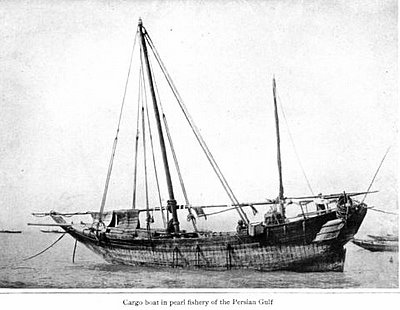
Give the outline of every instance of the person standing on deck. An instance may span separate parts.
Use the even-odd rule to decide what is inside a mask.
[[[317,211],[325,211],[327,208],[327,204],[328,206],[329,201],[324,198],[321,192],[320,194],[319,192],[318,196],[319,197],[315,199],[314,202],[316,206]]]

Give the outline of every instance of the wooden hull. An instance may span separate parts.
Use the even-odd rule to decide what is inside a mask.
[[[253,269],[263,271],[285,270],[300,271],[343,271],[345,256],[345,250],[329,244],[325,245],[314,244],[302,245],[262,246],[258,244],[214,245],[216,246],[204,245],[205,246],[172,244],[167,248],[137,247],[127,248],[99,245],[91,242],[89,243],[84,243],[89,249],[103,257],[106,261],[115,264],[121,264],[137,266],[161,266],[175,268],[201,268],[218,270],[241,269]]]
[[[215,233],[195,237],[181,236],[177,238],[142,238],[134,237],[132,233],[119,233],[107,231],[101,233],[94,231],[83,225],[79,226],[63,227],[69,234],[95,253],[101,256],[109,263],[137,266],[149,266],[175,268],[201,268],[217,270],[242,269],[251,269],[263,271],[288,270],[302,272],[343,271],[345,259],[345,252],[344,245],[354,236],[362,222],[367,210],[363,208],[358,212],[354,213],[344,224],[340,224],[332,237],[317,241],[325,224],[337,221],[335,212],[330,212],[299,221],[270,226],[266,227],[262,233],[254,236],[244,233]],[[60,216],[52,216],[59,223],[66,223]],[[333,235],[330,231],[327,236]]]
[[[377,252],[389,251],[392,252],[398,252],[398,242],[391,242],[367,240],[357,239],[355,239],[351,241],[357,245],[361,247],[370,251]]]

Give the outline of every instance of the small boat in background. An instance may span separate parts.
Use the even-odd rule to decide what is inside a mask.
[[[398,251],[398,241],[379,240],[375,239],[376,240],[370,239],[372,240],[364,239],[353,239],[352,242],[357,245],[361,247],[370,251],[377,252],[381,252],[385,251],[396,252]]]
[[[57,234],[61,233],[65,233],[63,231],[57,230],[45,230],[41,229],[40,231],[43,233],[59,233]]]
[[[391,234],[387,234],[384,236],[373,235],[369,235],[367,236],[375,240],[380,241],[397,241],[398,243],[398,236],[396,235]]]
[[[5,233],[9,234],[22,233],[22,231],[18,230],[0,230],[0,233]]]

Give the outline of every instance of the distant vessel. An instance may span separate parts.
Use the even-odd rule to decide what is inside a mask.
[[[14,234],[18,233],[22,233],[22,231],[18,230],[0,230],[0,233]]]
[[[43,233],[57,233],[55,234],[60,233],[65,233],[64,231],[56,230],[45,230],[41,229],[40,231]]]
[[[396,235],[391,234],[387,234],[385,235],[366,235],[369,237],[375,240],[380,241],[398,241],[398,236]]]
[[[139,20],[136,39],[140,41],[139,101],[138,108],[135,161],[133,177],[134,181],[132,205],[125,209],[106,212],[104,210],[118,137],[119,124],[114,142],[103,195],[99,212],[69,213],[50,212],[33,214],[40,216],[49,216],[71,236],[110,263],[132,265],[214,269],[219,270],[239,268],[257,269],[262,271],[287,270],[307,272],[312,271],[343,271],[346,252],[344,246],[357,232],[367,212],[367,205],[353,198],[364,193],[339,193],[326,195],[295,197],[289,198],[284,196],[280,147],[279,121],[276,98],[276,84],[273,78],[273,90],[277,144],[277,157],[279,176],[279,193],[277,198],[260,202],[242,203],[236,198],[181,99],[147,31]],[[232,203],[231,205],[206,205],[195,207],[189,203],[165,116],[155,87],[154,72],[149,60],[148,48],[152,50],[154,56],[169,85],[195,136]],[[144,143],[149,141],[153,152],[151,126],[152,122],[156,125],[160,151],[168,190],[168,200],[166,206],[162,204],[156,166],[154,168],[158,188],[159,206],[149,207],[146,156],[146,150],[151,148]],[[195,219],[218,214],[231,210],[237,211],[239,219],[236,231],[226,232],[198,230]],[[141,209],[137,208],[136,188],[137,147],[139,139],[139,126],[143,143],[145,197],[146,201]],[[176,172],[185,202],[182,206],[177,204],[169,164],[171,156],[175,164]],[[93,222],[89,224],[67,223],[64,216],[91,214]],[[244,209],[251,208],[253,212],[257,212],[256,208],[263,207],[267,209],[263,221],[251,222]],[[179,209],[188,210],[187,220],[192,222],[194,231],[181,230],[178,215]],[[159,211],[164,227],[154,228],[153,211]],[[297,216],[290,218],[286,215],[286,208],[299,207],[299,212]],[[147,101],[151,99],[154,115],[153,121],[149,121]],[[224,210],[206,214],[203,210],[224,207]],[[139,220],[140,213],[145,213],[145,223],[143,228]],[[147,155],[150,161],[155,159],[154,152],[152,157]],[[169,143],[167,152],[165,137]],[[236,219],[231,226],[236,227]],[[316,203],[316,199],[322,200]]]
[[[353,239],[352,242],[357,245],[363,248],[373,252],[381,252],[385,251],[396,252],[398,251],[398,241],[378,240],[358,239]]]

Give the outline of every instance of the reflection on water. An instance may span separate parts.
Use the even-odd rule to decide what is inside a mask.
[[[344,273],[330,272],[322,273],[262,272],[247,270],[237,270],[223,271],[168,269],[149,267],[136,267],[108,264],[80,244],[78,246],[74,264],[72,264],[72,254],[74,242],[71,237],[67,236],[47,252],[31,260],[22,261],[23,258],[28,257],[42,250],[59,237],[51,234],[42,234],[34,232],[15,235],[0,235],[0,241],[3,247],[0,256],[0,287],[5,288],[327,288],[398,288],[398,253],[389,252],[373,253],[357,247],[348,243],[345,269]]]

